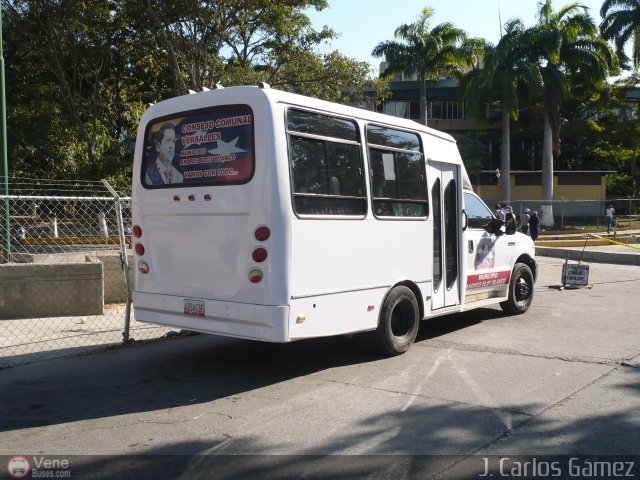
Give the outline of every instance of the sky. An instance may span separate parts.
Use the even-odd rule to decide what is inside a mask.
[[[330,6],[319,13],[312,9],[305,11],[313,23],[313,27],[318,30],[326,25],[335,30],[341,36],[331,42],[327,51],[337,50],[346,56],[371,63],[373,73],[377,75],[380,59],[373,58],[370,54],[374,47],[380,42],[394,39],[393,35],[396,28],[402,24],[415,22],[422,8],[428,6],[436,11],[431,20],[432,26],[445,22],[451,22],[457,27],[465,30],[470,37],[482,37],[495,44],[500,39],[500,18],[503,23],[512,18],[521,18],[527,28],[536,23],[537,5],[539,0],[328,0]],[[601,19],[599,11],[604,0],[582,0],[578,3],[589,8],[589,13],[599,26]],[[576,0],[555,0],[553,4],[554,11]]]

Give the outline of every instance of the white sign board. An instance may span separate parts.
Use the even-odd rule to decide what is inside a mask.
[[[384,173],[384,179],[388,181],[396,181],[395,173],[394,154],[382,154],[383,165]]]
[[[565,264],[563,267],[563,284],[573,286],[584,286],[588,285],[589,267],[588,265],[576,264]]]

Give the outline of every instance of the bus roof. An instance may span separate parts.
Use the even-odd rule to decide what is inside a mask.
[[[420,124],[412,120],[401,118],[364,109],[318,99],[271,88],[261,88],[257,86],[238,86],[193,93],[165,100],[154,105],[146,111],[143,120],[149,120],[148,116],[155,118],[180,111],[190,110],[190,104],[196,104],[202,107],[202,99],[209,97],[235,96],[239,94],[244,97],[257,96],[265,96],[272,101],[279,102],[341,114],[388,125],[395,126],[421,131],[449,142],[456,143],[451,135]],[[199,100],[196,102],[192,101],[195,96]]]

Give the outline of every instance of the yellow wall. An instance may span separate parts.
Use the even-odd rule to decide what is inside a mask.
[[[600,185],[558,185],[557,176],[554,176],[554,200],[606,200],[606,181],[604,176],[602,176]],[[534,186],[515,186],[515,174],[510,177],[511,188],[510,186],[511,196],[510,200],[542,200],[542,188],[540,185]],[[495,199],[497,194],[497,185],[480,185],[473,188],[481,198]]]

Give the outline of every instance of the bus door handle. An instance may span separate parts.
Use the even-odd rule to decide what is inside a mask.
[[[473,240],[468,240],[468,253],[473,253],[474,251],[474,244]]]

